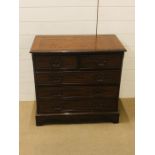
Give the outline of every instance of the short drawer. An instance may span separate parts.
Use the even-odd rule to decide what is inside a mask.
[[[91,55],[81,55],[80,58],[79,65],[80,63],[80,68],[83,69],[106,69],[104,68],[110,69],[108,68],[120,69],[122,64],[122,57],[123,55],[118,53],[114,54],[109,54],[109,53],[107,54]]]
[[[120,70],[106,70],[102,71],[73,71],[55,72],[48,72],[42,73],[44,72],[36,73],[36,83],[39,84],[45,85],[62,84],[69,84],[67,85],[74,84],[86,85],[89,84],[119,84],[120,80],[120,76],[121,72]]]
[[[35,55],[34,58],[34,66],[35,70],[52,70],[67,69],[73,69],[77,68],[77,58],[74,56],[60,55],[56,56],[48,55],[43,55],[39,54],[41,55]]]

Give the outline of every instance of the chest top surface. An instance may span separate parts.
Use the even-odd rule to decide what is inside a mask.
[[[127,51],[126,50],[119,40],[115,35],[98,35],[97,37],[94,35],[67,35],[62,36],[56,35],[40,35],[36,36],[33,42],[30,53],[55,53],[60,52],[65,53],[72,52],[70,53],[77,52],[118,52],[122,51],[121,52]]]

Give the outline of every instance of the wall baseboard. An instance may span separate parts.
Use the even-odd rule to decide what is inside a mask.
[[[118,100],[121,100],[124,104],[124,102],[128,102],[135,103],[135,98],[121,98]]]

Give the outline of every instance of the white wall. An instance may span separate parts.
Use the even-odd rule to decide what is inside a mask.
[[[96,18],[96,8],[97,0],[33,0],[20,0],[20,64],[20,100],[35,100],[34,82],[31,56],[29,52],[33,39],[36,34],[95,34]],[[120,97],[134,97],[134,0],[100,0],[99,16],[98,33],[101,34],[107,34],[112,33],[116,34],[125,46],[128,51],[125,55],[120,92]]]

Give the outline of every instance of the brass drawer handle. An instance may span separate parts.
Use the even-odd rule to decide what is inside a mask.
[[[52,80],[52,82],[61,83],[62,79],[60,78]]]
[[[104,82],[104,76],[98,76],[97,78],[96,76],[96,81],[99,82]]]
[[[101,94],[101,90],[99,89],[95,89],[94,92],[95,95],[100,95]]]
[[[98,63],[97,66],[102,67],[104,67],[106,65],[107,61],[103,61],[102,63]]]
[[[60,63],[56,63],[58,64],[52,64],[52,67],[56,68],[60,67]]]
[[[103,82],[105,80],[103,79],[98,79],[95,81],[99,82]]]
[[[63,109],[59,107],[53,107],[53,110],[56,111],[61,111]]]
[[[105,75],[102,73],[98,73],[100,74],[97,74],[95,79],[96,79],[97,82],[104,82],[105,78]]]

